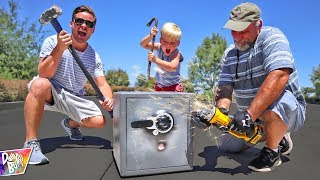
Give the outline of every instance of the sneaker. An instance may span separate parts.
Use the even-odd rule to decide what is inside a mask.
[[[65,129],[71,140],[78,141],[84,140],[83,139],[83,137],[79,128],[74,128],[69,125],[69,119],[71,118],[65,118],[67,119],[63,119],[61,122],[62,127]]]
[[[254,171],[263,172],[268,172],[275,168],[275,167],[280,165],[282,162],[280,158],[280,153],[275,152],[267,147],[264,147],[255,159],[252,160],[249,164],[248,168]]]
[[[280,153],[283,155],[287,155],[291,152],[293,147],[293,143],[291,137],[290,138],[290,133],[285,133],[284,137],[282,139],[279,144]]]
[[[32,148],[32,152],[30,156],[30,158],[28,164],[35,165],[40,165],[49,163],[49,162],[48,158],[43,155],[40,145],[39,141],[35,139],[29,141],[24,144],[23,148]]]

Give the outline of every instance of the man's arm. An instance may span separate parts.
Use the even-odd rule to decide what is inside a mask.
[[[105,98],[108,99],[112,99],[112,92],[111,88],[107,82],[104,76],[99,76],[95,78],[94,79],[94,80],[100,90]]]
[[[53,50],[51,54],[48,56],[40,58],[40,61],[38,67],[38,72],[40,77],[47,78],[51,78],[54,74],[59,64],[59,62],[62,56],[63,52],[63,50],[60,50],[59,47],[56,46]]]
[[[104,76],[99,76],[95,78],[94,79],[94,80],[101,92],[105,98],[105,101],[100,103],[106,110],[111,111],[113,108],[113,101],[112,96],[113,98],[112,90],[108,83],[107,82]]]
[[[221,108],[223,108],[227,110],[228,112],[230,109],[230,108],[232,101],[233,87],[230,83],[230,85],[222,85],[218,86],[218,88],[216,92],[215,103],[216,101],[216,107],[220,109]]]
[[[40,77],[46,78],[50,78],[53,76],[57,69],[59,64],[59,62],[62,56],[63,52],[67,49],[70,44],[72,44],[71,35],[69,34],[64,30],[62,30],[58,35],[57,39],[58,41],[57,45],[56,46],[52,51],[50,55],[45,57],[41,57],[40,60],[38,67],[38,73]]]
[[[260,88],[258,92],[251,103],[251,104],[247,110],[253,121],[254,121],[261,116],[264,111],[279,97],[284,90],[286,85],[288,82],[291,70],[290,68],[284,68],[282,69],[277,69],[270,72],[264,81]]]

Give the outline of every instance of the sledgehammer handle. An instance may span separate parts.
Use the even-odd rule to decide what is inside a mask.
[[[80,59],[73,46],[71,45],[69,45],[68,49],[74,58],[81,69],[83,73],[84,73],[87,78],[89,82],[92,86],[96,92],[98,97],[102,102],[103,100],[104,102],[105,98],[100,90],[94,81],[92,77],[89,73]],[[62,31],[62,28],[60,24],[56,18],[53,18],[50,22],[58,34],[59,33]],[[113,117],[113,111],[108,111],[111,117],[112,119]]]
[[[92,86],[96,92],[98,96],[98,98],[102,101],[106,100],[105,99],[105,98],[98,87],[97,86],[93,79],[85,67],[83,63],[80,59],[77,53],[72,45],[69,45],[68,49],[74,58],[81,69],[83,73],[84,73],[87,78],[89,82]],[[60,24],[56,18],[55,18],[50,21],[52,25],[58,34],[59,33],[62,31],[62,28]]]
[[[58,34],[59,33],[62,31],[62,28],[60,24],[56,18],[55,18],[50,21],[50,22]]]
[[[69,45],[68,49],[73,56],[79,66],[87,78],[89,82],[92,86],[96,92],[99,99],[103,102],[105,99],[105,98],[100,90],[94,81],[92,77],[89,73],[85,67],[83,63],[80,59],[73,46],[71,45]],[[113,111],[108,111],[111,117],[112,119],[113,117]]]
[[[79,66],[87,78],[89,82],[92,86],[96,92],[98,96],[98,98],[102,101],[106,100],[105,99],[105,98],[100,90],[97,86],[93,79],[85,67],[83,63],[80,59],[73,46],[71,45],[69,45],[68,49],[73,56],[77,62]]]
[[[72,45],[69,45],[68,49],[73,56],[80,68],[87,78],[89,82],[92,86],[96,92],[98,96],[98,98],[102,101],[106,100],[105,99],[105,98],[98,87],[97,86],[93,79],[85,67],[83,63],[80,59],[77,53]],[[52,25],[58,34],[59,33],[62,31],[62,28],[60,24],[57,20],[56,18],[55,18],[50,21]]]

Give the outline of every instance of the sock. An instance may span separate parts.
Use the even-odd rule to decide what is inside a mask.
[[[65,125],[70,128],[74,128],[72,127],[71,127],[69,123],[70,119],[69,117],[65,122]]]
[[[273,151],[278,153],[278,148],[274,148],[276,149],[272,149]]]

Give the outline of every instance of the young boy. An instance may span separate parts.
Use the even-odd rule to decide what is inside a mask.
[[[173,23],[167,22],[162,26],[161,32],[160,43],[154,43],[154,49],[158,51],[157,56],[151,51],[148,54],[148,60],[156,64],[159,68],[156,73],[156,83],[154,87],[154,91],[166,91],[183,92],[183,87],[180,81],[180,64],[183,60],[183,56],[177,48],[179,46],[180,42],[181,35],[182,33],[180,29],[177,25]],[[152,47],[152,42],[150,42],[155,35],[157,34],[158,30],[156,27],[153,27],[150,32],[150,34],[146,36],[141,40],[140,45],[144,48],[151,50]]]

